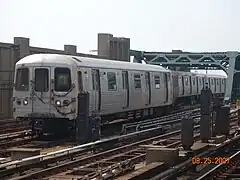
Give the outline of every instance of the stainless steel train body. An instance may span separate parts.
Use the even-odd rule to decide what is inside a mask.
[[[43,119],[50,121],[49,119],[63,119],[69,121],[74,120],[77,115],[77,94],[82,91],[89,92],[90,96],[90,117],[94,112],[103,117],[126,117],[131,112],[135,112],[140,111],[141,116],[158,115],[167,107],[171,107],[177,99],[193,97],[197,99],[205,82],[208,82],[214,94],[222,95],[225,91],[225,82],[226,78],[221,76],[204,75],[184,72],[174,72],[159,66],[107,60],[73,56],[50,54],[36,54],[25,57],[16,63],[15,78],[13,96],[13,111],[14,118],[20,118]]]

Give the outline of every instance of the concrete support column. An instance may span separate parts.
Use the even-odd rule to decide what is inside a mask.
[[[111,34],[98,33],[98,55],[101,56],[112,59],[122,61],[130,61],[130,40],[129,38],[125,38],[113,37],[113,35]]]
[[[122,44],[122,53],[123,59],[124,61],[128,61],[129,63],[130,59],[130,38],[121,38],[123,46]]]
[[[77,46],[73,45],[64,45],[64,53],[70,55],[77,55]]]
[[[14,37],[14,45],[20,46],[19,47],[20,53],[19,57],[20,56],[19,58],[22,58],[30,54],[30,48],[29,43],[30,45],[29,41],[30,42],[29,38],[19,37]]]
[[[101,56],[108,58],[110,57],[112,47],[111,49],[111,42],[113,38],[113,35],[112,34],[100,33],[98,35],[98,55]]]

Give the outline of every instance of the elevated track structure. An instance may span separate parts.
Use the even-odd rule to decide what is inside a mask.
[[[169,69],[185,71],[190,71],[190,69],[201,70],[199,69],[214,70],[223,70],[227,75],[227,88],[225,94],[224,100],[226,104],[227,104],[240,98],[239,78],[240,76],[240,56],[239,52],[235,51],[219,52],[184,52],[180,50],[169,52],[148,52],[144,51],[130,50],[130,55],[134,57],[133,62],[140,63],[143,61],[148,64],[159,65],[169,68]]]

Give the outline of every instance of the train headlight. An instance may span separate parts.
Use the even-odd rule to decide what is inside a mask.
[[[28,104],[28,100],[26,98],[24,101],[23,99],[23,104],[26,105]]]
[[[61,106],[61,101],[57,100],[56,99],[55,103],[57,106]]]

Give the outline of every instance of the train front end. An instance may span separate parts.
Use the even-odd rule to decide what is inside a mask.
[[[43,55],[37,54],[28,56],[18,61],[15,67],[14,87],[13,94],[13,115],[15,119],[25,119],[30,120],[32,127],[33,133],[40,134],[50,134],[59,135],[69,133],[71,126],[72,120],[75,117],[76,99],[74,95],[75,91],[75,85],[72,81],[74,66],[69,62],[63,59],[58,60],[58,56],[50,55]]]

